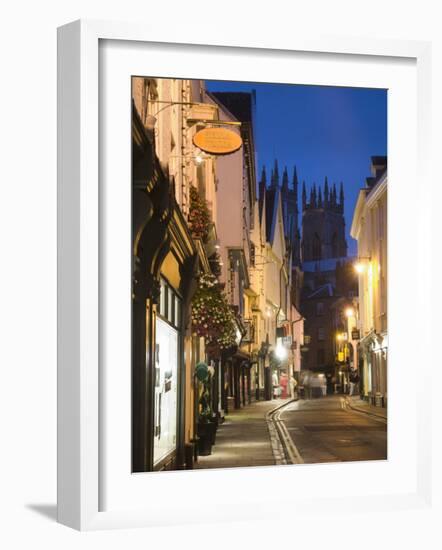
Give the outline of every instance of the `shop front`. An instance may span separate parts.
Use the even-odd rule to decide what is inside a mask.
[[[362,374],[361,378],[363,383],[362,389],[364,399],[368,400],[372,405],[381,406],[385,407],[387,404],[387,368],[388,346],[388,339],[387,334],[383,335],[372,332],[361,340],[360,347],[362,355],[362,359],[360,363],[362,367]]]
[[[198,254],[184,218],[175,200],[172,182],[163,170],[155,153],[154,139],[145,129],[134,109],[132,130],[133,144],[133,174],[132,205],[133,238],[132,245],[133,262],[132,275],[132,471],[141,472],[182,467],[184,462],[185,429],[186,423],[185,391],[188,386],[191,368],[186,362],[184,350],[188,338],[190,303],[195,287],[195,276],[198,260]]]

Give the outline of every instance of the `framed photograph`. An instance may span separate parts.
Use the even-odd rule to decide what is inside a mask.
[[[430,104],[427,96],[430,73],[430,44],[348,38],[292,39],[264,47],[260,43],[191,44],[127,24],[79,21],[60,28],[58,70],[59,147],[58,500],[58,521],[81,530],[278,517],[281,503],[297,515],[326,513],[332,506],[356,506],[365,511],[427,506],[431,495],[430,436],[425,420],[431,412],[424,385],[416,385],[416,358],[410,347],[410,320],[429,312],[430,250],[424,245],[432,190],[428,164]],[[429,376],[429,332],[421,336],[420,371]]]

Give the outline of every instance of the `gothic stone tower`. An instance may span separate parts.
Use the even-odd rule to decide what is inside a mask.
[[[343,184],[340,185],[339,199],[338,201],[335,183],[329,190],[327,178],[325,178],[324,188],[313,186],[310,191],[310,196],[308,200],[304,181],[302,192],[302,262],[308,262],[343,257],[347,256],[347,243],[345,237],[344,202]]]
[[[307,201],[307,193],[304,183],[302,191],[302,249],[303,289],[301,299],[301,312],[305,319],[304,326],[304,334],[308,343],[302,355],[302,369],[318,370],[326,374],[329,387],[335,372],[335,359],[336,314],[334,304],[341,295],[342,289],[338,288],[338,268],[342,263],[346,263],[347,247],[345,236],[344,203],[344,195],[342,183],[338,199],[335,184],[330,189],[326,178],[323,188],[313,185],[310,191],[309,201]]]

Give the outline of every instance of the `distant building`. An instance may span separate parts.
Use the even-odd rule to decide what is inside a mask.
[[[328,181],[326,177],[323,190],[314,184],[310,191],[310,197],[308,201],[305,184],[303,184],[302,197],[302,262],[307,262],[346,257],[347,253],[347,243],[345,237],[344,200],[343,184],[340,185],[339,199],[338,201],[335,183],[329,190]]]
[[[263,333],[264,338],[261,344],[261,357],[265,365],[266,397],[271,398],[272,380],[275,376],[296,377],[300,370],[300,349],[303,339],[303,319],[299,309],[299,297],[302,284],[302,274],[300,268],[300,237],[298,225],[298,182],[295,168],[291,186],[286,168],[280,181],[278,162],[276,160],[268,182],[264,166],[259,184],[258,202],[261,227],[263,231],[262,237],[265,245],[260,261],[257,265],[257,273],[261,272],[264,285],[264,306]]]
[[[388,274],[387,249],[387,157],[372,157],[372,176],[366,179],[366,186],[360,190],[354,213],[351,229],[351,236],[357,240],[358,244],[360,347],[360,365],[363,395],[374,404],[387,405],[387,376],[388,330],[387,324],[388,310],[387,278]]]
[[[302,356],[302,368],[326,373],[328,377],[329,387],[339,382],[337,375],[338,370],[348,369],[347,355],[340,356],[336,339],[341,325],[341,309],[336,305],[350,302],[357,294],[357,279],[350,264],[351,259],[347,255],[347,244],[345,236],[344,201],[344,194],[342,182],[338,197],[335,183],[330,188],[326,177],[323,188],[313,185],[307,201],[307,192],[304,182],[302,192],[302,258],[303,286],[301,300],[301,312],[305,318],[304,333],[304,344]]]

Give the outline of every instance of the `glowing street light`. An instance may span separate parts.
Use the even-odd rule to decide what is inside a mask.
[[[367,262],[368,264],[371,260],[371,256],[363,257],[359,256],[361,257],[358,257],[358,261],[354,264],[354,268],[357,273],[360,274],[364,273],[367,267]]]
[[[357,262],[354,266],[354,268],[358,274],[362,274],[365,270],[365,265],[363,263],[359,262]]]
[[[354,316],[354,312],[353,308],[350,308],[350,307],[346,309],[345,312],[346,317],[352,317]]]
[[[287,358],[287,351],[285,347],[281,345],[277,345],[275,351],[275,353],[278,359],[282,361],[283,360]]]

